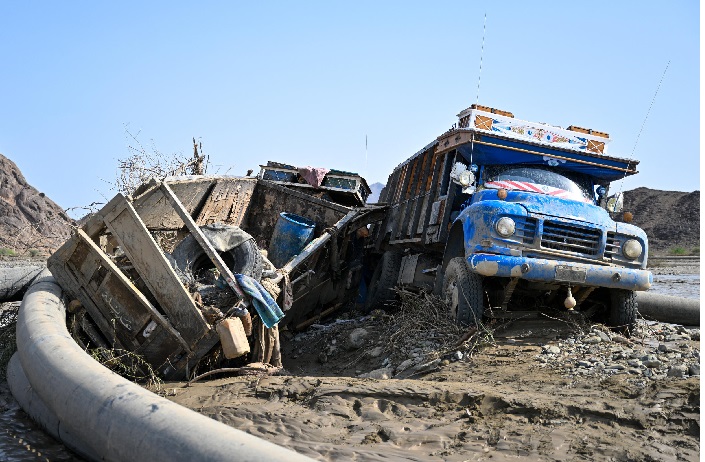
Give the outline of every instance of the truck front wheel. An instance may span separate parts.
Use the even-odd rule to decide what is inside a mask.
[[[443,286],[443,296],[446,302],[449,306],[452,314],[458,324],[467,325],[478,325],[484,313],[483,300],[484,300],[481,276],[468,270],[466,262],[463,257],[457,257],[450,260],[445,271]]]
[[[621,333],[628,335],[635,329],[638,309],[636,294],[634,291],[619,289],[614,289],[610,291],[610,308],[609,325]]]

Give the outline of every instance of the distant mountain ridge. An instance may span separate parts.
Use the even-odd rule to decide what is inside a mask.
[[[0,248],[4,252],[13,251],[19,254],[27,253],[31,249],[35,249],[37,253],[49,254],[59,247],[70,235],[72,221],[63,209],[28,183],[15,163],[0,153]]]
[[[371,193],[367,200],[367,203],[377,203],[379,200],[380,194],[385,185],[381,183],[377,182],[370,185],[369,186],[372,192]]]
[[[633,213],[633,223],[645,230],[649,241],[650,251],[663,254],[680,247],[687,253],[691,253],[694,249],[699,248],[700,236],[700,191],[687,192],[658,190],[641,187],[624,193],[624,210]]]

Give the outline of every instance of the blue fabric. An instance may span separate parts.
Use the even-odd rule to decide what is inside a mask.
[[[234,274],[236,280],[244,292],[252,297],[252,302],[264,325],[268,328],[275,326],[284,316],[284,314],[276,302],[258,281],[248,276],[240,274]]]

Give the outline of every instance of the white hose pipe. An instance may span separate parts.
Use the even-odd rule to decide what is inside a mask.
[[[639,313],[647,319],[654,319],[663,322],[673,323],[691,326],[700,326],[700,300],[666,295],[648,292],[636,292]]]
[[[96,362],[76,344],[68,333],[65,322],[65,308],[61,300],[61,290],[47,270],[39,276],[24,296],[17,323],[17,339],[18,353],[23,370],[32,389],[58,421],[58,428],[67,427],[78,441],[62,441],[73,450],[89,457],[102,460],[132,462],[140,460],[198,461],[311,461],[309,458],[218,422],[156,395],[108,370]]]
[[[45,268],[44,266],[34,265],[22,265],[10,267],[0,267],[0,302],[12,301],[21,299],[23,294],[34,280]]]

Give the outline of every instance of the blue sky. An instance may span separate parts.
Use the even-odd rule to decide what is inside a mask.
[[[699,188],[699,2],[681,1],[497,2],[203,2],[3,2],[0,6],[0,152],[16,162],[30,183],[66,208],[110,198],[118,158],[128,156],[126,129],[162,152],[190,154],[192,137],[199,138],[211,160],[211,171],[241,175],[268,160],[358,171],[371,182],[385,182],[393,168],[455,123],[457,113],[476,101],[484,16],[487,15],[479,103],[508,110],[518,118],[563,126],[576,125],[610,133],[609,155],[640,159],[640,174],[623,181],[624,190],[645,186],[658,189],[691,191]],[[636,147],[635,141],[669,60],[670,64]]]

